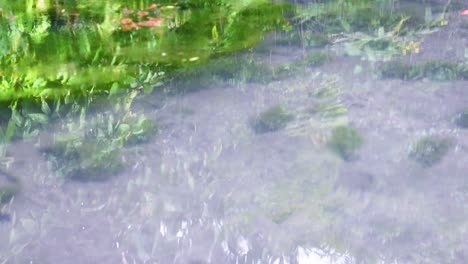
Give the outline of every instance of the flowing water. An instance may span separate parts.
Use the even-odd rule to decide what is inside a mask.
[[[165,85],[165,89],[186,88],[192,92],[170,95],[154,92],[135,101],[134,107],[158,122],[161,131],[148,142],[127,148],[122,157],[129,166],[109,180],[97,183],[70,181],[57,176],[39,149],[50,143],[52,130],[32,140],[14,142],[7,150],[11,160],[9,170],[21,180],[21,192],[1,210],[6,221],[0,221],[0,263],[160,263],[164,264],[241,263],[465,263],[468,259],[468,130],[458,125],[459,115],[468,105],[468,81],[464,80],[436,81],[425,78],[418,80],[381,79],[377,71],[382,63],[365,56],[348,56],[340,42],[318,49],[278,44],[274,33],[256,47],[239,55],[271,65],[289,65],[312,51],[325,51],[332,59],[320,67],[303,67],[287,77],[267,82],[253,82],[235,79],[220,81],[190,82],[176,81]],[[450,12],[448,25],[425,35],[418,52],[401,58],[413,62],[442,59],[454,62],[467,62],[468,30],[462,26],[468,21],[456,12]],[[416,141],[427,136],[448,139],[447,150],[437,163],[421,163],[412,155]],[[267,109],[281,104],[294,118],[281,129],[259,133],[252,124]],[[350,155],[344,155],[332,147],[330,142],[336,127],[352,127],[359,133],[363,143]]]

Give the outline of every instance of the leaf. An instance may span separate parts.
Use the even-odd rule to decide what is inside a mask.
[[[16,131],[16,127],[15,123],[11,118],[8,123],[7,128],[5,132],[5,134],[3,139],[5,143],[9,142],[14,135]]]
[[[119,84],[116,82],[114,82],[111,87],[110,91],[109,92],[109,96],[111,96],[117,94],[119,91]]]
[[[51,110],[48,104],[44,98],[41,98],[41,109],[44,114],[48,116],[51,114]]]
[[[11,119],[15,124],[16,126],[21,127],[23,125],[24,119],[18,111],[14,108],[12,110],[12,114]]]
[[[215,24],[212,29],[212,38],[214,42],[218,42],[219,38],[219,35]]]
[[[36,123],[44,124],[44,125],[49,123],[49,117],[47,115],[39,113],[31,113],[27,116],[34,122],[38,122]]]

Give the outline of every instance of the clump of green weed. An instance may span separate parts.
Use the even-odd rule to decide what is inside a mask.
[[[17,184],[9,183],[3,186],[0,186],[0,204],[9,202],[18,192],[19,190],[19,188]]]
[[[264,133],[275,131],[282,129],[290,122],[294,119],[294,115],[279,105],[272,107],[261,113],[253,120],[252,125],[255,132],[259,134]]]
[[[384,78],[390,78],[406,80],[419,80],[425,78],[436,81],[445,81],[467,79],[468,77],[468,70],[466,66],[448,62],[435,60],[436,61],[429,61],[419,64],[412,65],[397,61],[386,63],[380,68],[381,76]]]
[[[307,48],[322,48],[329,44],[330,42],[329,38],[325,34],[315,33],[309,31],[301,32],[298,30],[279,38],[276,42],[277,44],[282,45],[299,46]]]
[[[305,60],[304,58],[304,63],[306,66],[313,67],[317,67],[322,65],[329,61],[329,55],[323,52],[313,52],[306,56]]]
[[[467,109],[462,112],[458,114],[455,120],[455,122],[459,127],[464,128],[468,128],[468,109]]]
[[[319,34],[312,33],[308,34],[305,34],[304,37],[304,46],[308,48],[322,48],[329,44],[331,42],[330,41],[326,35],[322,34]]]
[[[383,64],[380,68],[380,71],[382,78],[389,79],[399,79],[406,80],[410,78],[409,71],[410,73],[412,67],[409,65],[403,62],[399,61],[394,61]]]
[[[67,178],[83,181],[100,181],[105,180],[119,172],[126,165],[122,162],[121,155],[122,147],[146,142],[158,131],[158,127],[155,122],[148,118],[142,113],[138,114],[134,113],[130,110],[132,102],[138,92],[133,91],[122,99],[122,104],[117,103],[114,110],[96,114],[95,116],[89,119],[83,119],[78,128],[75,123],[71,123],[68,131],[53,144],[42,149],[58,174]]]
[[[358,130],[347,126],[340,126],[333,129],[331,137],[328,143],[329,147],[335,152],[342,158],[347,161],[351,160],[356,158],[356,151],[363,145],[364,141]]]
[[[84,141],[80,139],[72,139],[57,142],[50,146],[43,149],[43,151],[49,158],[53,165],[53,167],[59,175],[75,180],[82,181],[101,181],[106,180],[111,176],[119,172],[124,166],[119,149],[109,145],[108,142],[93,140]]]
[[[446,138],[442,138],[434,136],[426,136],[410,146],[409,157],[414,160],[420,164],[424,167],[428,167],[432,166],[442,160],[442,159],[447,153],[451,144],[451,140]]]

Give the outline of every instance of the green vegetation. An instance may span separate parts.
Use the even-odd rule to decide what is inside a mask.
[[[294,119],[294,115],[279,105],[272,107],[261,113],[253,120],[252,125],[255,132],[259,134],[264,133],[276,131],[285,128],[288,123]]]
[[[468,109],[458,114],[455,120],[455,122],[459,127],[464,128],[468,128]]]
[[[303,61],[304,64],[309,67],[317,67],[322,65],[329,61],[330,59],[329,55],[323,52],[313,52],[306,56],[306,57]]]
[[[108,179],[111,176],[119,172],[124,166],[121,156],[122,147],[147,142],[158,130],[157,125],[151,120],[147,118],[142,114],[135,114],[130,110],[132,102],[136,96],[137,91],[135,91],[123,99],[121,104],[116,104],[119,108],[113,111],[109,111],[95,115],[92,119],[84,120],[80,125],[73,122],[69,124],[63,136],[56,139],[55,143],[42,149],[52,164],[57,174],[74,180],[87,181],[99,181]]]
[[[287,34],[276,41],[279,45],[283,45],[298,46],[308,48],[322,48],[329,44],[330,42],[329,38],[324,34],[311,33],[310,31],[300,32],[302,31],[293,31]]]
[[[442,81],[459,80],[468,79],[468,66],[442,61],[429,61],[419,64],[415,64],[413,65],[398,61],[385,63],[380,69],[382,78],[387,78],[407,80],[419,80],[425,78],[436,81]]]
[[[329,147],[335,152],[342,158],[347,161],[354,159],[356,156],[356,151],[363,145],[364,141],[362,137],[359,132],[355,129],[350,127],[344,126],[339,126],[334,129],[328,143]]]
[[[410,146],[409,157],[414,160],[420,164],[424,167],[429,167],[434,165],[440,161],[447,153],[449,149],[451,144],[451,140],[447,138],[442,138],[434,136],[426,136]]]

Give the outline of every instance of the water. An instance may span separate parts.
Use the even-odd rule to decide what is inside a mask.
[[[21,191],[12,202],[4,205],[1,212],[10,218],[0,222],[0,260],[7,263],[289,263],[464,263],[468,258],[466,237],[467,227],[467,207],[468,131],[456,123],[457,116],[468,106],[467,80],[434,81],[427,77],[408,81],[381,78],[378,71],[383,59],[371,52],[355,56],[346,55],[346,46],[339,41],[320,49],[278,44],[282,34],[273,34],[254,49],[235,56],[272,65],[292,65],[310,52],[325,51],[332,59],[319,67],[300,66],[286,76],[267,81],[255,79],[247,67],[227,79],[214,72],[202,73],[202,79],[175,80],[162,88],[168,91],[177,90],[190,91],[176,94],[155,92],[135,99],[132,110],[158,122],[161,131],[146,143],[124,147],[121,153],[127,167],[108,180],[100,182],[80,182],[58,177],[40,149],[52,143],[61,126],[51,127],[36,139],[15,141],[8,147],[9,171],[21,180]],[[466,19],[451,11],[447,26],[422,37],[419,51],[400,58],[413,63],[436,59],[464,63],[468,33],[462,26]],[[449,139],[449,146],[440,159],[428,165],[414,157],[415,143],[427,136]],[[280,105],[295,118],[274,131],[259,133],[252,126],[265,110]],[[356,129],[363,140],[351,150],[338,143],[334,149],[329,144],[336,128],[343,126]]]

